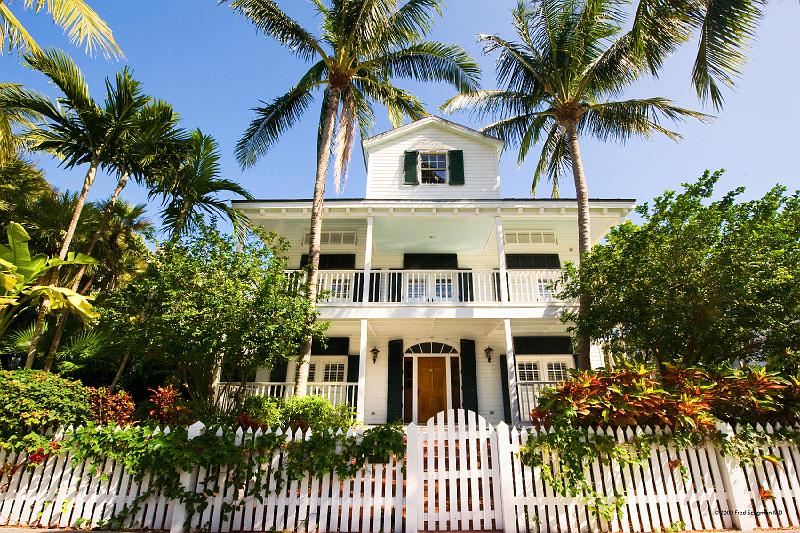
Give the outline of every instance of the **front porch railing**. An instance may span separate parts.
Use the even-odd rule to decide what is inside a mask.
[[[357,401],[357,384],[344,382],[308,383],[307,395],[318,396],[328,399],[335,405],[345,404],[355,408]],[[293,397],[294,389],[294,383],[282,382],[248,382],[245,386],[245,396],[261,396],[279,399]],[[238,383],[227,382],[218,384],[219,401],[222,406],[229,406],[238,393],[242,385]]]
[[[530,414],[531,410],[538,406],[538,399],[544,389],[556,386],[561,382],[551,381],[548,382],[538,381],[536,382],[519,382],[517,386],[520,415],[520,419],[524,425],[530,422]]]
[[[320,303],[335,304],[348,304],[366,302],[387,304],[428,305],[459,305],[500,303],[502,279],[500,272],[495,270],[372,270],[368,283],[362,270],[320,271],[317,284],[318,292],[324,296]],[[507,286],[510,303],[534,303],[555,301],[550,285],[562,275],[561,269],[543,269],[539,270],[508,270]],[[303,271],[293,270],[287,272],[292,278],[299,281],[305,275]]]

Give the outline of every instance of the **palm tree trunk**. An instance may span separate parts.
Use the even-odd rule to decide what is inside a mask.
[[[59,252],[59,258],[62,260],[66,259],[76,228],[91,187],[95,179],[99,163],[95,160],[93,160],[86,174],[81,192],[75,207],[72,218],[66,232],[65,237]],[[43,333],[46,316],[50,308],[50,298],[44,297],[40,306],[35,328],[35,333],[27,354],[26,369],[32,368],[36,353]],[[50,278],[52,283],[58,283],[57,268],[56,268]]]
[[[177,243],[180,238],[181,233],[185,224],[188,213],[189,207],[188,203],[185,200],[181,207],[174,227],[173,228],[170,243]]]
[[[579,247],[580,260],[582,261],[591,248],[590,220],[588,189],[581,156],[576,123],[567,125],[567,135],[570,151],[576,193],[578,213]],[[590,339],[586,336],[579,333],[577,337],[578,366],[582,371],[591,369],[590,354]],[[579,299],[579,317],[584,315],[592,304],[588,295],[582,294]]]
[[[307,295],[312,305],[316,305],[317,295],[317,285],[323,216],[323,207],[325,188],[330,158],[330,151],[340,99],[340,90],[332,87],[327,103],[322,126],[322,133],[318,149],[317,160],[317,169],[311,215],[310,231],[308,286]],[[312,345],[312,339],[309,335],[304,341],[301,348],[297,376],[295,380],[294,396],[306,396],[307,388]]]
[[[121,378],[124,370],[130,357],[130,350],[126,350],[122,359],[118,367],[114,377],[109,387],[113,391],[116,386]]]
[[[122,191],[125,187],[129,178],[128,172],[124,172],[119,178],[117,187],[111,197],[104,213],[103,217],[94,233],[85,253],[90,256],[102,235],[103,231],[108,225],[113,215],[115,205]],[[44,365],[44,370],[49,371],[51,367],[56,353],[60,344],[69,316],[69,310],[64,310],[59,316],[54,335]],[[73,280],[71,290],[78,291],[81,282],[86,270],[87,265],[81,265]]]

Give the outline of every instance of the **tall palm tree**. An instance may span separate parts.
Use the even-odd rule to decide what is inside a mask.
[[[33,52],[41,51],[38,44],[15,15],[12,6],[19,6],[27,11],[31,9],[37,14],[44,10],[50,15],[54,23],[64,29],[71,43],[84,46],[90,55],[99,50],[107,57],[119,57],[123,54],[114,39],[111,30],[103,20],[90,6],[86,0],[18,0],[15,4],[14,0],[2,0],[0,4],[0,48]]]
[[[102,167],[113,167],[117,151],[124,147],[124,141],[136,128],[140,110],[150,101],[126,68],[117,74],[114,83],[106,79],[106,94],[102,106],[93,100],[82,73],[69,56],[57,49],[25,55],[25,62],[32,68],[44,74],[59,88],[63,95],[54,102],[39,93],[16,86],[0,87],[0,108],[10,113],[24,113],[35,118],[34,127],[27,128],[21,135],[25,142],[34,150],[47,152],[59,157],[66,168],[86,165],[87,170],[74,212],[66,231],[58,256],[62,260],[66,258],[89,191],[94,182],[98,169]],[[45,298],[42,303],[37,324],[37,331],[42,331],[49,301]],[[32,343],[28,361],[32,361],[40,336],[36,335]]]
[[[463,92],[476,91],[479,79],[479,68],[474,60],[459,46],[424,40],[432,30],[435,14],[441,15],[444,0],[409,0],[401,3],[395,0],[313,0],[320,20],[320,33],[318,37],[284,13],[273,0],[231,0],[230,5],[254,24],[257,29],[286,47],[301,59],[314,64],[287,93],[256,109],[256,115],[237,146],[237,158],[244,167],[251,166],[275,144],[283,133],[297,123],[313,101],[315,93],[323,94],[317,144],[317,164],[310,225],[308,296],[312,302],[316,302],[324,195],[330,160],[334,159],[334,180],[338,191],[346,177],[357,128],[364,137],[374,126],[373,103],[387,107],[392,125],[398,126],[405,115],[414,121],[427,115],[422,103],[412,94],[393,85],[396,78],[408,78],[426,82],[447,82]],[[310,337],[302,346],[294,393],[300,397],[306,394],[311,348]]]
[[[518,161],[524,161],[533,145],[543,143],[531,186],[534,190],[543,174],[553,182],[553,195],[557,197],[559,178],[571,167],[577,198],[580,257],[585,257],[591,246],[588,190],[578,139],[584,134],[604,141],[611,140],[623,142],[635,136],[648,138],[657,132],[677,141],[680,135],[661,126],[663,118],[678,121],[688,117],[705,120],[708,116],[676,106],[662,97],[620,100],[622,92],[646,72],[646,63],[634,43],[633,34],[621,32],[622,14],[614,0],[547,0],[528,2],[521,1],[513,11],[513,22],[518,41],[509,41],[495,35],[479,35],[478,39],[486,44],[486,53],[498,51],[497,80],[502,89],[458,95],[442,106],[447,111],[470,110],[480,117],[494,116],[500,119],[485,127],[484,131],[519,145]],[[578,338],[578,361],[580,368],[589,368],[589,339]],[[585,310],[591,303],[585,298],[580,298],[579,312]]]
[[[228,205],[226,201],[218,196],[222,193],[233,193],[248,199],[253,199],[252,195],[235,181],[221,178],[220,158],[216,141],[210,136],[204,134],[199,130],[195,130],[188,141],[186,153],[176,168],[166,169],[166,174],[160,178],[160,182],[151,189],[151,195],[160,195],[162,199],[161,217],[165,230],[169,232],[171,241],[175,242],[184,234],[193,230],[205,214],[226,216],[238,230],[246,221],[242,214]]]
[[[767,0],[638,0],[631,35],[635,43],[645,55],[649,69],[655,75],[661,69],[664,59],[682,44],[696,40],[698,45],[690,79],[701,101],[710,99],[715,108],[720,109],[724,102],[722,90],[724,86],[733,87],[747,58],[747,48],[764,13]]]

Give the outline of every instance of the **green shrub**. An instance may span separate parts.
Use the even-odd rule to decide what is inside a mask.
[[[237,419],[237,423],[243,427],[256,428],[278,428],[283,426],[282,400],[261,396],[249,396],[244,400],[242,410]]]
[[[14,371],[0,371],[0,445],[7,444],[13,445],[29,433],[40,433],[49,428],[82,424],[90,419],[90,409],[85,389],[80,382],[66,380],[52,374],[33,370],[18,370]]]
[[[355,417],[354,410],[349,406],[342,404],[335,406],[327,399],[316,396],[306,396],[302,397],[293,397],[286,400],[282,406],[282,425],[294,429],[300,429],[304,431],[309,428],[315,431],[346,429],[352,427],[355,423]]]

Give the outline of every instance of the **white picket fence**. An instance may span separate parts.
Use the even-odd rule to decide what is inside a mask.
[[[188,490],[209,494],[206,508],[191,517],[191,528],[213,532],[284,530],[329,532],[452,531],[500,530],[511,533],[651,532],[681,523],[688,530],[800,528],[800,448],[786,444],[761,450],[761,454],[778,459],[745,466],[711,446],[677,450],[672,447],[654,447],[644,466],[592,463],[588,473],[596,491],[609,498],[625,495],[623,511],[609,521],[600,520],[588,509],[585,497],[560,497],[543,481],[538,470],[522,464],[517,453],[536,433],[501,425],[493,426],[473,412],[460,410],[440,413],[425,424],[407,426],[407,453],[404,462],[393,456],[387,464],[367,464],[354,478],[342,479],[333,474],[313,476],[278,485],[273,474],[283,472],[286,450],[277,450],[257,471],[257,476],[270,482],[261,495],[244,495],[226,487],[224,471],[210,474],[202,469],[182,473],[181,481]],[[58,528],[87,528],[101,526],[148,490],[149,478],[137,481],[113,460],[94,467],[62,454],[49,458],[35,468],[21,468],[0,478],[0,525]],[[125,529],[183,531],[187,509],[157,494],[124,520]],[[622,442],[641,432],[663,432],[660,428],[633,428],[625,430],[597,430]],[[1,452],[0,467],[21,462],[26,456]],[[237,431],[238,439],[254,439],[259,432]],[[199,424],[189,428],[190,438],[204,430]],[[300,431],[286,435],[288,439],[308,438]],[[228,504],[236,508],[228,514],[220,511]],[[731,435],[735,429],[726,426],[719,429]],[[555,467],[553,457],[545,455],[545,460]],[[772,433],[772,426],[756,429]]]

